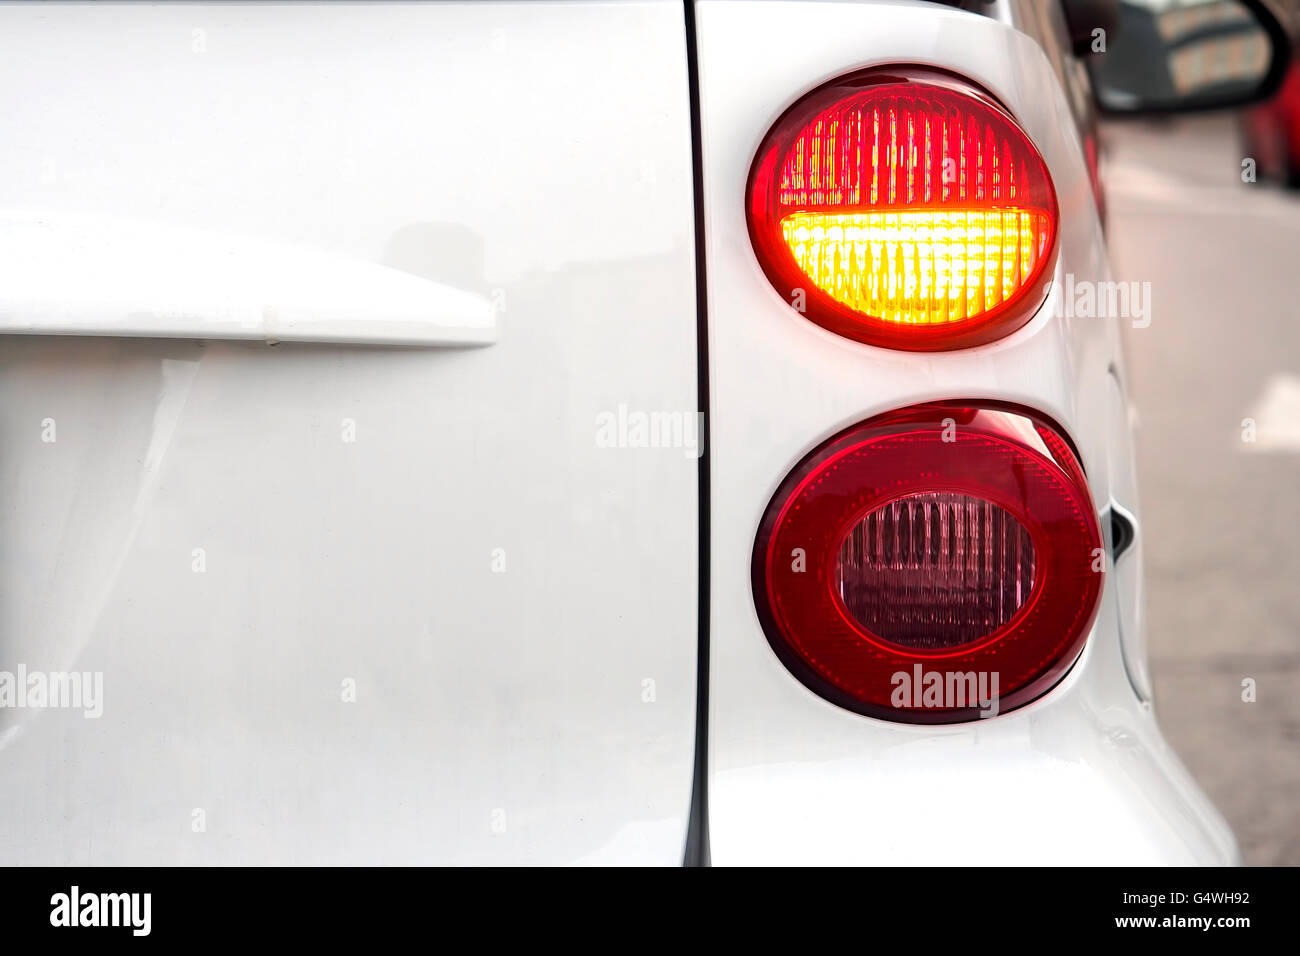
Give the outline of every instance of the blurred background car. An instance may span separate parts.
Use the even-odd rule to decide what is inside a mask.
[[[1241,126],[1246,155],[1257,158],[1259,172],[1292,188],[1300,188],[1300,66],[1294,58],[1281,88],[1275,97],[1243,113]]]

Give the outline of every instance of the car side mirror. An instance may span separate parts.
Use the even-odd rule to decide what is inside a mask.
[[[1100,110],[1112,114],[1142,114],[1202,111],[1242,105],[1266,98],[1279,88],[1290,59],[1290,45],[1283,27],[1262,0],[1062,0],[1077,54],[1084,55]]]

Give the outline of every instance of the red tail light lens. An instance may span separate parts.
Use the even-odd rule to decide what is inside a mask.
[[[990,342],[1022,326],[1046,297],[1044,275],[1054,253],[1058,211],[1052,182],[1040,153],[1002,107],[986,93],[946,75],[918,70],[872,70],[842,78],[804,97],[778,121],[763,142],[751,173],[748,222],[757,257],[778,292],[819,326],[868,344],[907,350],[951,349]]]
[[[1026,703],[1055,685],[1078,657],[1095,613],[1102,584],[1102,535],[1085,478],[1066,441],[1046,423],[1022,412],[996,407],[936,404],[916,407],[868,421],[832,439],[810,455],[788,476],[769,506],[756,541],[753,572],[756,603],[770,643],[790,670],[820,695],[860,713],[892,720],[934,723],[968,720],[987,710],[987,702],[945,695],[954,685],[992,687],[998,712]],[[939,695],[934,698],[913,685],[932,682],[937,673]]]

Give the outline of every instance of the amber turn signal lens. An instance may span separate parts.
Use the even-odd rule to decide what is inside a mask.
[[[1007,113],[987,94],[940,73],[872,70],[838,80],[800,100],[768,133],[751,173],[749,226],[759,261],[778,291],[813,321],[837,333],[872,345],[917,350],[960,348],[996,340],[1022,326],[1045,297],[1044,274],[1054,251],[1058,210],[1052,182],[1040,154]]]

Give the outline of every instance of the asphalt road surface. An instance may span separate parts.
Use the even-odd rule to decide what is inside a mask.
[[[1157,712],[1166,735],[1234,828],[1248,864],[1300,864],[1300,194],[1242,182],[1243,151],[1234,117],[1220,114],[1160,124],[1135,121],[1111,124],[1105,131],[1111,263],[1117,279],[1151,282],[1151,325],[1126,329],[1128,372],[1138,415],[1138,462],[1148,590],[1148,627]],[[1255,680],[1256,701],[1243,701],[1244,680]],[[1251,438],[1245,418],[1255,420],[1255,442]]]

